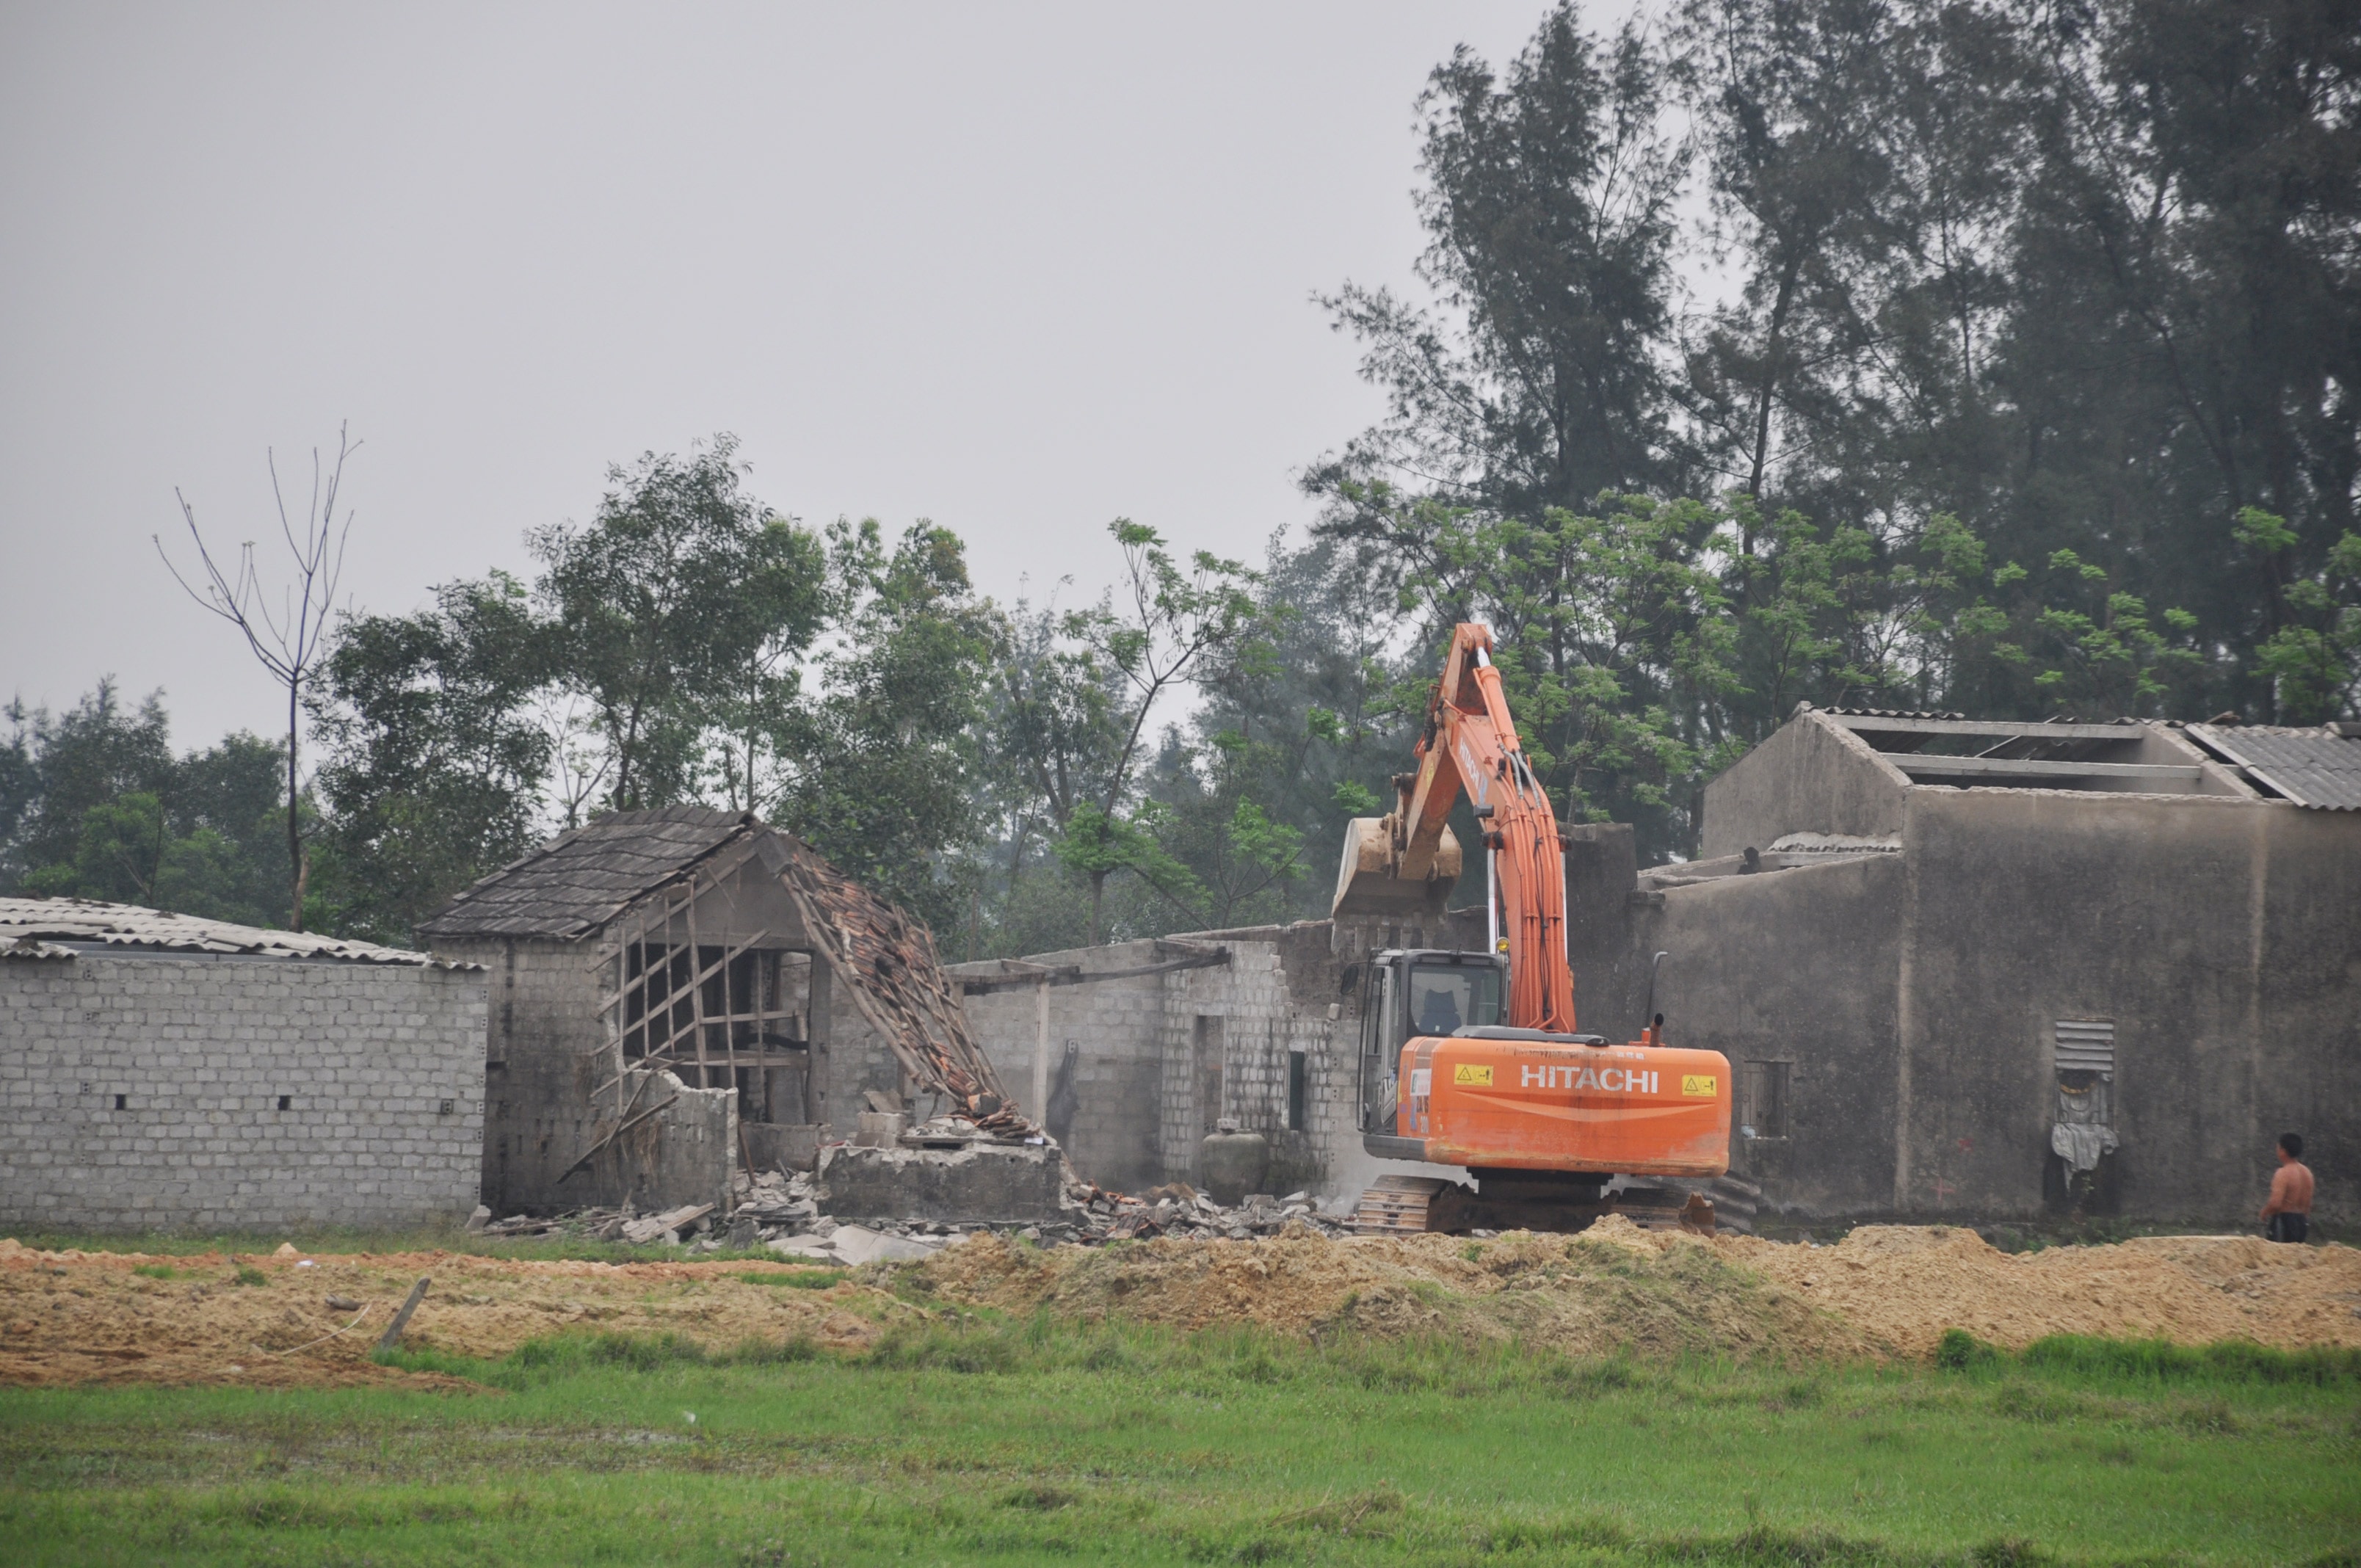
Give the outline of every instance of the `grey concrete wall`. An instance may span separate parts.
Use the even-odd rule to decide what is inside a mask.
[[[406,1226],[462,1219],[477,1203],[482,1135],[486,976],[441,969],[235,957],[113,954],[0,962],[0,1224],[44,1228],[262,1230],[316,1225]]]
[[[1907,1145],[1895,1174],[1895,1206],[1914,1213],[2035,1214],[2046,1208],[2043,1169],[2052,1099],[2051,1027],[2059,1018],[2107,1017],[2115,1020],[2118,1151],[2103,1167],[2093,1207],[2128,1218],[2243,1224],[2260,1202],[2279,1131],[2304,1132],[2321,1183],[2321,1212],[2349,1212],[2361,1143],[2361,1111],[2350,1092],[2361,1044],[2361,817],[2215,796],[2096,795],[2073,792],[1913,789],[1907,842],[1914,880],[1905,928],[1901,1078]]]
[[[1802,831],[1873,838],[1899,832],[1904,825],[1908,781],[1861,739],[1825,718],[1807,713],[1786,724],[1710,783],[1706,791],[1700,856],[1709,859],[1741,853],[1746,847],[1764,848],[1784,833]]]
[[[1658,999],[1671,1038],[1746,1060],[1791,1061],[1789,1139],[1737,1143],[1732,1166],[1806,1216],[2003,1220],[2052,1216],[2068,1202],[2048,1142],[2055,1108],[2054,1025],[2062,1018],[2112,1018],[2116,1025],[2115,1152],[2104,1160],[2082,1212],[2141,1221],[2248,1226],[2267,1184],[2279,1132],[2305,1134],[2323,1223],[2354,1213],[2361,1171],[2361,814],[2314,812],[2237,796],[1907,786],[1893,791],[1894,816],[1872,799],[1851,738],[1813,720],[1790,725],[1708,790],[1708,849],[1762,847],[1791,830],[1899,835],[1905,851],[1653,891],[1629,888],[1611,839],[1569,850],[1578,1000],[1584,1026],[1623,1038],[1642,1025],[1647,956],[1668,949]]]

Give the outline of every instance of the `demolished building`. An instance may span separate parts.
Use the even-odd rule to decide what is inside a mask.
[[[1452,946],[1446,929],[1468,930],[1467,923],[1411,908],[1386,921],[1315,921],[1204,932],[954,966],[978,1039],[1005,1081],[1034,1084],[1049,1126],[1082,1175],[1107,1188],[1137,1192],[1170,1181],[1201,1182],[1200,1147],[1224,1117],[1265,1137],[1270,1147],[1269,1190],[1333,1192],[1371,1164],[1361,1149],[1356,1080],[1361,1022],[1356,967],[1373,948]]]
[[[1960,716],[1805,710],[1707,788],[1701,860],[1642,871],[1628,826],[1565,827],[1569,942],[1582,1027],[1624,1040],[1661,1012],[1670,1041],[1723,1051],[1739,1080],[1732,1171],[1768,1210],[1798,1223],[1872,1218],[2037,1222],[2073,1213],[2164,1223],[2244,1223],[2260,1200],[2277,1134],[2302,1130],[2326,1220],[2349,1211],[2361,1173],[2361,739],[2337,729],[1971,721]],[[1383,926],[1321,921],[1040,955],[959,969],[983,1045],[1012,1082],[1046,1069],[1053,1132],[1064,1087],[1076,1167],[1109,1186],[1195,1178],[1197,1146],[1223,1114],[1265,1135],[1274,1150],[1273,1186],[1349,1192],[1369,1170],[1356,1117],[1361,1002],[1353,970],[1378,948],[1483,948],[1480,909]]]
[[[71,899],[0,899],[0,1224],[54,1230],[269,1230],[330,1225],[388,1228],[454,1223],[477,1205],[482,1141],[486,975],[471,963],[307,934],[265,930],[126,905]]]
[[[796,839],[747,813],[678,806],[609,814],[562,835],[468,888],[418,927],[437,955],[485,968],[492,994],[483,1063],[487,1113],[482,1156],[485,1201],[504,1213],[628,1204],[644,1212],[729,1203],[737,1175],[811,1168],[867,1113],[891,1119],[881,1137],[897,1137],[911,1113],[957,1110],[979,1142],[1020,1142],[1024,1133],[967,1037],[956,998],[941,981],[926,930],[860,890]]]

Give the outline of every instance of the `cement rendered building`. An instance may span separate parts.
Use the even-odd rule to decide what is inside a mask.
[[[1617,1036],[1640,1026],[1651,982],[1673,1040],[1724,1051],[1739,1075],[1732,1171],[1761,1185],[1766,1207],[1798,1219],[2035,1221],[2073,1212],[2132,1221],[2250,1227],[2267,1188],[2278,1134],[2301,1131],[2319,1182],[2318,1218],[2338,1234],[2361,1198],[2361,741],[2340,730],[1974,721],[1952,715],[1804,710],[1707,788],[1701,861],[1639,872],[1626,828],[1576,828],[1567,859],[1578,1006],[1585,1025]]]

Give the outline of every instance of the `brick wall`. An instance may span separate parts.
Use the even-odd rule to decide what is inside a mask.
[[[264,1229],[317,1225],[403,1226],[463,1218],[477,1204],[484,1119],[485,974],[421,967],[250,958],[109,953],[0,962],[0,1225],[49,1229]]]

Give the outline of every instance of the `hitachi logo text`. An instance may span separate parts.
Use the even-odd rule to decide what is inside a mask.
[[[1657,1092],[1658,1072],[1652,1070],[1564,1066],[1527,1065],[1521,1068],[1521,1087],[1579,1090],[1586,1089],[1612,1092]]]

